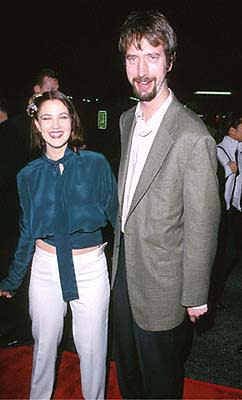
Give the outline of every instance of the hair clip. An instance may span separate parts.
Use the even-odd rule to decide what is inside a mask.
[[[36,104],[35,105],[35,100],[39,97],[43,96],[42,95],[41,93],[37,93],[36,95],[36,93],[32,96],[31,96],[28,102],[28,107],[27,105],[26,111],[29,117],[30,115],[31,119],[33,117],[35,112],[37,112],[38,108]]]

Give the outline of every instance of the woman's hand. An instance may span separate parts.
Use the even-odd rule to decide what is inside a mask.
[[[13,296],[10,292],[2,290],[0,290],[0,297],[12,298]]]

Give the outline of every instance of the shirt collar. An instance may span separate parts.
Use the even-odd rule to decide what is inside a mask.
[[[142,136],[146,136],[153,131],[157,131],[160,124],[162,120],[164,115],[168,108],[172,100],[173,96],[171,89],[167,89],[169,90],[169,94],[167,98],[164,103],[162,103],[160,107],[157,110],[146,123],[145,120],[144,122],[142,109],[140,103],[140,101],[137,105],[135,113],[136,121],[136,123],[142,124],[143,125],[143,129],[141,129],[141,133],[138,133]]]

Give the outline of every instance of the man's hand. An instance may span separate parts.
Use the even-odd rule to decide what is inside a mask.
[[[208,309],[207,305],[203,305],[205,306],[197,307],[189,307],[187,308],[187,312],[189,316],[191,322],[194,323],[203,315],[208,311]]]
[[[238,169],[237,163],[234,161],[230,161],[228,164],[228,165],[230,168],[233,174],[236,174]]]

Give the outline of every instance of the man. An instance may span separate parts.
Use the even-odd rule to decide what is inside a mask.
[[[225,135],[223,139],[217,146],[217,156],[222,170],[220,174],[220,183],[222,202],[223,205],[219,233],[219,244],[213,267],[210,283],[210,287],[209,300],[216,316],[216,306],[224,307],[221,302],[226,282],[235,265],[241,260],[242,250],[241,242],[242,230],[242,197],[241,199],[242,186],[242,112],[236,111],[228,114],[224,122],[224,127]]]
[[[5,97],[0,95],[0,124],[8,119],[8,108],[7,103]]]
[[[1,138],[3,141],[1,158],[1,162],[5,165],[9,162],[9,169],[8,174],[14,177],[14,180],[18,171],[31,159],[36,155],[31,154],[31,150],[30,125],[31,119],[27,114],[26,110],[21,112],[8,118],[5,122],[1,124],[0,130]],[[46,91],[55,90],[59,88],[58,73],[49,68],[44,68],[35,75],[32,83],[33,95],[40,94]],[[6,148],[11,148],[12,156],[10,158],[8,153],[7,155]]]
[[[18,224],[18,204],[16,184],[15,180],[18,172],[28,161],[38,156],[38,154],[33,154],[31,150],[31,146],[30,127],[31,119],[27,114],[26,109],[24,111],[10,117],[0,125],[0,134],[2,142],[0,157],[1,209],[1,213],[3,217],[1,221],[4,227],[2,225],[1,235],[3,235],[3,241],[8,234],[12,237],[15,236],[15,231]],[[44,68],[36,74],[32,82],[33,94],[34,95],[42,93],[46,91],[58,89],[59,85],[58,74],[50,68]],[[7,150],[11,149],[11,153]]]
[[[58,73],[55,71],[49,68],[44,68],[36,75],[33,84],[33,90],[35,94],[40,94],[46,91],[57,90],[58,90],[59,86],[59,80]]]
[[[115,235],[112,280],[113,296],[112,307],[113,313],[114,357],[116,361],[120,388],[123,398],[169,399],[182,397],[184,373],[184,358],[187,323],[187,315],[193,323],[206,312],[210,273],[215,254],[220,213],[220,204],[216,172],[217,164],[215,142],[198,116],[183,106],[168,87],[167,74],[174,66],[176,51],[176,35],[166,19],[159,11],[136,11],[128,16],[121,29],[119,48],[124,57],[127,76],[135,95],[140,101],[137,106],[123,113],[120,119],[121,141],[121,157],[118,177],[120,208]]]
[[[1,270],[0,277],[4,275],[15,247],[18,234],[18,220],[19,216],[18,197],[16,183],[16,176],[19,170],[30,160],[38,156],[38,154],[32,154],[31,149],[30,126],[31,119],[25,109],[23,112],[12,116],[0,125],[0,134],[2,142],[0,158],[0,209],[1,231],[0,235],[1,243],[1,247],[0,251],[5,255],[1,260]],[[25,279],[24,283],[17,297],[3,308],[6,315],[1,317],[0,326],[0,346],[8,346],[18,344],[32,340],[30,321],[27,302],[28,279]],[[46,91],[55,90],[59,88],[58,74],[50,68],[44,68],[35,75],[32,84],[34,95],[42,93]]]

